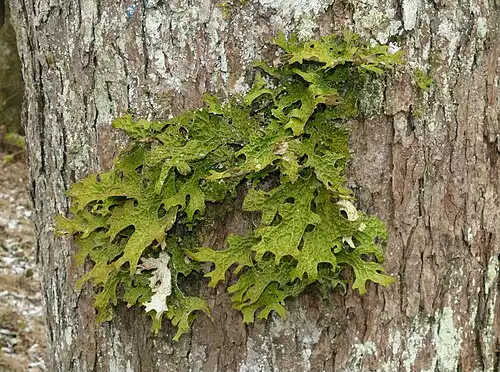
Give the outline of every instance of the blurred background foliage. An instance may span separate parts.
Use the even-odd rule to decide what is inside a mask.
[[[21,70],[21,64],[17,50],[15,33],[9,18],[8,3],[7,6],[4,25],[0,29],[0,152],[7,153],[11,156],[24,152],[24,142],[23,137],[24,133],[21,121],[21,111],[24,87]]]

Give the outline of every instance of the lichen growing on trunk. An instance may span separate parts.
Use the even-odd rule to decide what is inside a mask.
[[[114,121],[115,127],[123,129],[132,140],[116,160],[114,169],[106,173],[93,175],[73,185],[69,191],[72,202],[70,218],[58,217],[58,231],[73,236],[80,247],[76,260],[81,264],[88,256],[94,263],[94,268],[80,279],[80,285],[89,280],[100,289],[95,302],[100,321],[112,319],[112,305],[123,299],[129,306],[140,305],[153,317],[153,328],[158,331],[163,313],[179,328],[175,340],[188,331],[195,311],[209,312],[208,305],[201,298],[187,296],[179,283],[179,275],[187,276],[200,269],[198,262],[214,262],[215,268],[205,276],[211,278],[209,285],[216,286],[230,271],[238,280],[228,288],[234,307],[242,312],[244,323],[253,322],[255,317],[266,319],[271,311],[285,317],[284,299],[299,294],[313,282],[323,290],[346,284],[341,274],[347,268],[353,269],[355,278],[353,287],[364,295],[366,280],[388,286],[394,279],[384,273],[381,244],[388,238],[382,221],[355,209],[353,192],[346,187],[345,168],[349,157],[347,120],[356,117],[359,90],[367,78],[375,78],[402,61],[402,53],[391,51],[387,45],[371,46],[350,32],[301,43],[294,36],[288,40],[282,34],[274,41],[284,52],[277,68],[261,62],[255,64],[259,71],[249,92],[243,97],[234,97],[225,105],[212,96],[206,96],[207,108],[186,112],[166,122],[152,122],[127,116]],[[245,211],[261,213],[260,225],[247,236],[228,235],[226,249],[218,251],[198,245],[195,236],[204,219],[207,203],[218,203],[235,196],[244,182],[250,187],[242,205]],[[169,266],[162,269],[150,263],[167,262]]]

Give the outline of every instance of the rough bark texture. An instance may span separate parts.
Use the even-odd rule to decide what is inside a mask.
[[[499,281],[500,226],[499,201],[500,109],[500,3],[496,0],[347,0],[268,0],[236,1],[226,16],[213,0],[132,1],[80,0],[61,2],[50,0],[13,0],[12,5],[26,84],[25,118],[31,181],[29,186],[36,217],[51,358],[48,362],[50,371],[345,371],[350,370],[395,371],[498,371],[500,318]],[[354,153],[349,180],[364,208],[380,216],[390,226],[390,240],[387,250],[387,268],[399,280],[387,290],[371,285],[367,295],[333,293],[325,301],[312,292],[288,303],[290,317],[244,326],[221,288],[203,293],[213,299],[214,320],[199,316],[190,335],[173,344],[171,327],[156,338],[149,334],[150,324],[137,312],[120,307],[113,323],[95,324],[89,287],[80,292],[74,290],[74,280],[83,270],[72,266],[73,245],[53,236],[53,217],[69,207],[64,192],[72,181],[111,164],[111,159],[125,139],[110,127],[111,119],[127,110],[151,118],[162,118],[199,105],[202,93],[209,90],[223,96],[243,90],[251,74],[250,62],[263,56],[275,58],[269,42],[277,30],[296,30],[302,38],[347,28],[379,42],[396,39],[407,52],[407,60],[429,72],[435,84],[428,94],[415,89],[408,73],[389,78],[380,93],[366,94],[365,107],[381,114],[353,123],[352,145]],[[241,228],[246,220],[240,213],[226,214],[217,230],[207,234],[207,239],[220,244],[226,232]]]

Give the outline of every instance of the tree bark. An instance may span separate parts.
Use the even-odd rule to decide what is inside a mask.
[[[29,188],[34,210],[50,351],[48,371],[241,371],[499,371],[500,339],[499,265],[500,243],[500,177],[497,163],[500,153],[500,1],[402,0],[273,0],[234,1],[225,11],[212,0],[130,1],[80,0],[57,2],[50,0],[12,0],[11,4],[26,86],[24,115],[30,172]],[[213,321],[200,314],[191,332],[176,343],[171,341],[173,329],[168,325],[156,338],[149,333],[150,322],[141,312],[120,307],[112,323],[95,324],[91,287],[77,292],[73,284],[84,268],[73,267],[71,256],[75,248],[68,240],[54,238],[53,217],[68,210],[68,202],[64,192],[73,181],[110,166],[112,158],[127,139],[109,126],[113,118],[128,111],[143,117],[160,119],[200,105],[202,93],[209,90],[223,97],[245,90],[252,73],[252,60],[275,57],[270,41],[278,30],[297,31],[302,38],[329,33],[349,28],[378,43],[396,40],[406,51],[409,64],[427,70],[434,83],[429,93],[416,88],[410,72],[388,77],[380,92],[366,95],[366,117],[352,124],[353,159],[350,166],[349,183],[356,193],[362,208],[378,215],[389,227],[386,267],[398,280],[388,289],[370,285],[367,295],[332,293],[325,300],[313,291],[288,302],[289,316],[244,326],[222,288],[201,290],[214,307]],[[226,233],[241,228],[238,213],[224,215],[222,228],[207,234],[207,240],[220,245]]]

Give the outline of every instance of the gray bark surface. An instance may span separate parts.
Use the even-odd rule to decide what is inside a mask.
[[[499,300],[500,208],[500,177],[497,163],[500,153],[500,3],[496,0],[459,1],[445,0],[267,0],[237,1],[226,16],[213,0],[132,1],[80,0],[61,2],[50,0],[11,0],[26,88],[24,117],[30,170],[30,193],[34,209],[50,352],[48,371],[135,371],[409,371],[499,371],[500,304]],[[143,117],[160,119],[200,105],[203,92],[212,91],[222,97],[245,90],[251,75],[250,61],[261,58],[277,58],[269,42],[278,30],[296,30],[301,37],[325,34],[348,28],[383,44],[395,37],[406,52],[409,63],[428,71],[434,83],[428,94],[413,87],[410,71],[389,77],[381,94],[366,94],[366,106],[380,113],[352,123],[353,158],[348,181],[356,192],[362,208],[377,215],[389,225],[386,267],[398,280],[388,289],[370,285],[367,295],[333,293],[324,300],[314,290],[288,303],[289,315],[284,321],[275,317],[245,327],[222,288],[202,290],[214,309],[213,321],[200,314],[191,333],[176,343],[171,341],[173,329],[169,326],[155,338],[149,332],[150,323],[141,312],[120,307],[112,323],[95,324],[91,288],[75,291],[74,282],[84,269],[73,266],[71,257],[75,247],[67,240],[54,238],[53,216],[67,210],[69,204],[64,192],[72,182],[94,171],[109,168],[115,155],[126,139],[109,125],[114,117],[129,111]],[[248,222],[240,212],[226,212],[217,228],[207,234],[207,241],[220,245],[226,233],[243,228]]]

